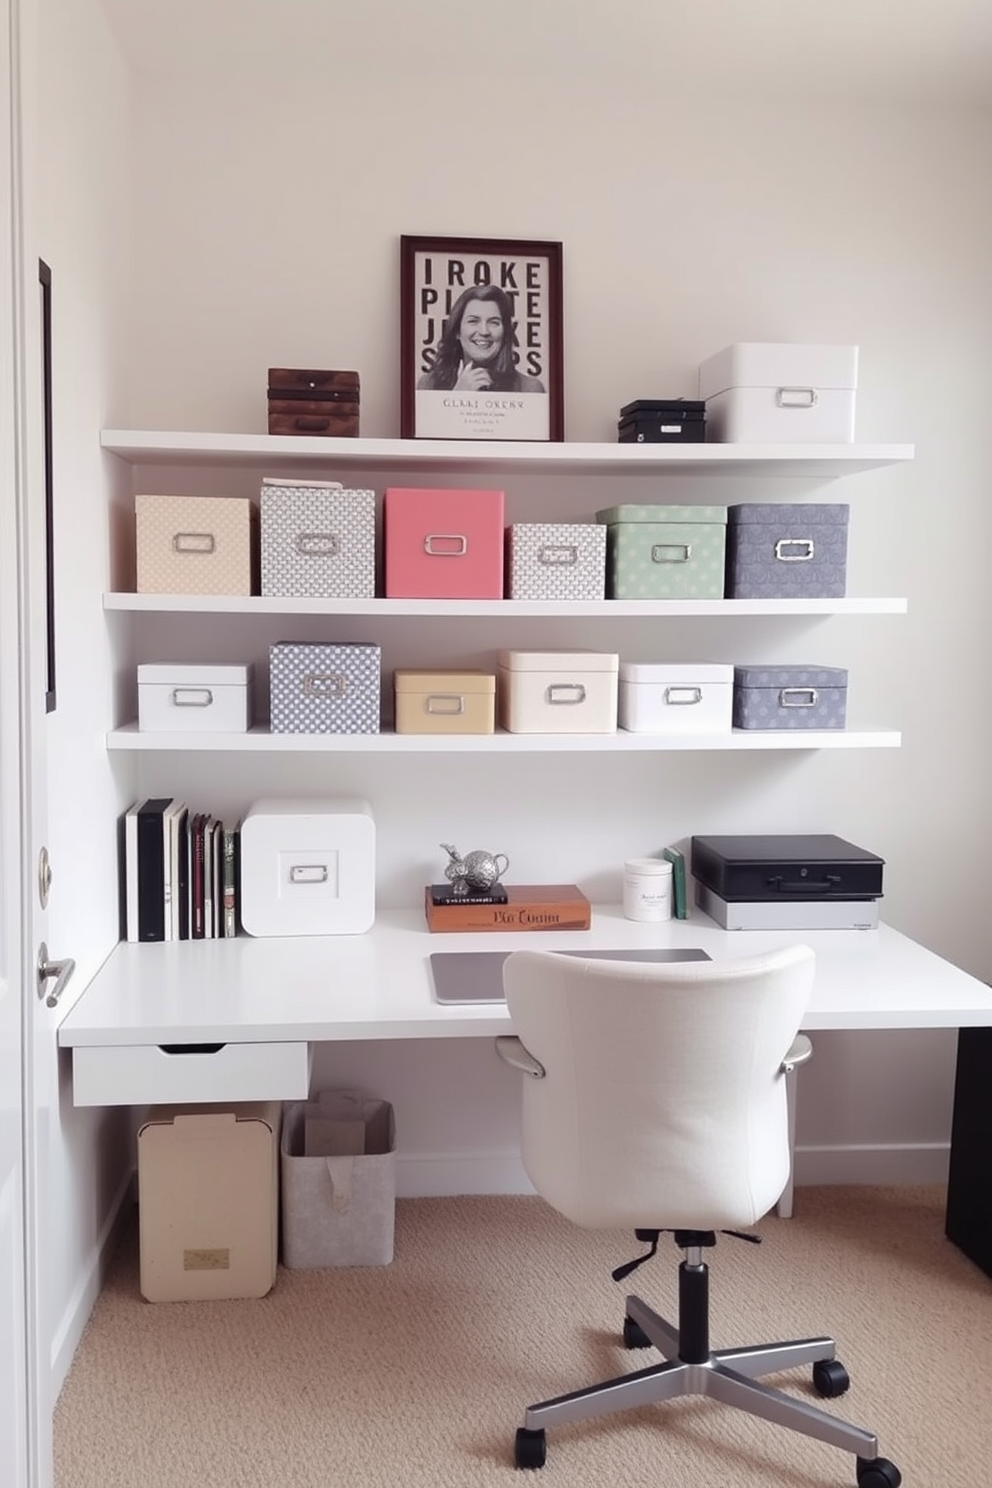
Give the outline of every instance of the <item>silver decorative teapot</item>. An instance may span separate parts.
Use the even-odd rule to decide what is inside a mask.
[[[444,868],[445,878],[452,883],[455,894],[483,893],[492,889],[509,866],[507,855],[501,853],[493,854],[483,850],[475,850],[462,857],[453,845],[441,843],[442,847],[448,852],[450,861]]]

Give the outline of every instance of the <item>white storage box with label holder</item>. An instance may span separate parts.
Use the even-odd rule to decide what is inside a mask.
[[[136,530],[136,590],[140,593],[251,595],[257,591],[257,508],[250,500],[239,498],[138,494],[135,498]]]
[[[278,1258],[278,1188],[281,1105],[277,1102],[232,1106],[153,1107],[137,1133],[138,1165],[140,1288],[146,1300],[156,1302],[264,1297],[275,1283]]]
[[[511,599],[535,600],[600,600],[605,598],[606,570],[606,528],[596,523],[513,523],[506,529],[507,576],[507,597]]]
[[[260,493],[260,588],[262,596],[364,598],[375,597],[375,493],[371,490],[343,489],[340,483],[279,480],[265,478]]]
[[[711,442],[748,443],[851,443],[854,439],[858,346],[796,343],[751,343],[736,343],[704,361],[699,368],[699,397],[706,402],[707,440]]]
[[[621,662],[619,670],[619,725],[626,731],[665,734],[706,734],[731,732],[734,669],[732,664],[704,663],[643,663]]]
[[[375,919],[375,827],[370,804],[361,798],[262,799],[252,804],[243,819],[241,829],[241,918],[244,931],[255,936],[353,934],[368,931]]]
[[[564,734],[616,732],[617,719],[619,655],[612,652],[502,650],[498,652],[497,709],[501,726],[509,732]]]
[[[253,668],[251,664],[236,665],[142,664],[137,667],[138,697],[138,726],[140,731],[177,732],[247,732],[252,720]]]

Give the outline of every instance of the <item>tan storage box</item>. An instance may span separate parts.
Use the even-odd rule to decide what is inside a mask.
[[[495,674],[473,671],[396,669],[394,673],[395,729],[396,734],[492,734],[495,728]]]
[[[390,1103],[351,1091],[322,1091],[316,1101],[294,1103],[286,1107],[281,1144],[283,1262],[290,1269],[387,1264],[393,1259],[395,1202],[395,1125]]]
[[[278,1253],[278,1170],[281,1105],[277,1101],[226,1106],[200,1105],[152,1108],[138,1133],[140,1287],[143,1296],[151,1302],[262,1297],[275,1282]]]
[[[135,498],[136,522],[136,588],[139,593],[250,595],[257,592],[257,509],[248,498],[182,497],[138,494]]]

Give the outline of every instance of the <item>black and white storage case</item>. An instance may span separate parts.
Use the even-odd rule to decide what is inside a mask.
[[[693,443],[704,442],[706,425],[705,404],[702,400],[675,399],[659,400],[641,399],[621,407],[618,425],[618,443]]]
[[[833,834],[780,834],[768,835],[694,836],[691,841],[690,869],[695,882],[695,903],[725,929],[870,929],[878,926],[878,901],[882,897],[884,859]]]

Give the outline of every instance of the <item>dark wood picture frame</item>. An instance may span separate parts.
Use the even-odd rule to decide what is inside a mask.
[[[543,441],[562,441],[564,434],[562,243],[558,242],[403,235],[400,240],[401,336],[401,436],[407,438]]]
[[[52,278],[50,267],[39,258],[40,314],[43,440],[42,450],[45,512],[46,630],[46,660],[45,703],[46,713],[52,713],[56,707],[55,571],[54,564],[53,414],[52,409]]]

